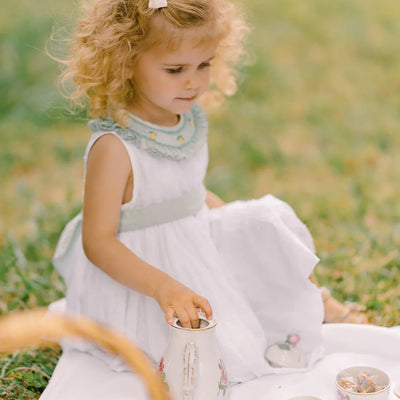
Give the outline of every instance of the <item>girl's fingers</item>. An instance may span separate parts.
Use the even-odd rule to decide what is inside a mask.
[[[179,320],[181,325],[185,328],[192,328],[191,321],[190,317],[185,308],[181,307],[177,307],[176,310],[176,314]]]
[[[200,327],[199,321],[199,317],[197,309],[198,308],[205,313],[207,319],[212,319],[212,309],[208,300],[201,296],[195,295],[190,299],[187,299],[179,305],[177,304],[171,305],[166,308],[165,315],[166,320],[169,325],[172,325],[174,321],[174,316],[177,316],[182,327],[196,329]]]
[[[191,324],[191,328],[195,329],[199,328],[200,324],[199,323],[199,316],[196,308],[192,305],[192,306],[186,309],[188,315],[190,319]]]
[[[200,296],[196,296],[194,299],[195,305],[196,305],[206,314],[206,318],[208,319],[212,319],[213,318],[213,314],[211,306],[207,299],[204,299],[206,298]]]
[[[166,320],[169,325],[172,325],[174,320],[173,319],[175,312],[173,308],[172,307],[168,307],[165,313]]]

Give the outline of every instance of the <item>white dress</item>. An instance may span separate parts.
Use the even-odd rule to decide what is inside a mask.
[[[321,330],[323,315],[323,306],[319,290],[308,279],[318,261],[314,253],[312,239],[307,229],[287,204],[270,195],[257,200],[232,202],[220,208],[210,210],[204,202],[192,215],[171,216],[170,220],[119,233],[117,238],[142,259],[173,277],[210,301],[217,323],[217,343],[231,383],[243,382],[272,373],[288,371],[271,367],[264,358],[265,348],[277,342],[284,342],[291,333],[300,336],[299,347],[306,357],[307,367],[311,367],[323,352]],[[177,126],[167,128],[156,126],[130,116],[125,129],[108,120],[94,120],[89,124],[94,131],[87,147],[85,161],[93,144],[102,135],[112,133],[121,140],[130,158],[135,181],[132,200],[120,210],[145,210],[154,205],[164,204],[203,186],[208,162],[207,133],[207,119],[197,103],[189,113],[182,115]],[[75,221],[65,229],[57,249],[54,262],[66,282],[67,287],[66,308],[69,313],[82,314],[117,330],[132,340],[156,363],[160,360],[168,342],[169,329],[163,313],[154,299],[138,293],[116,282],[89,261],[83,253],[79,223]],[[62,359],[42,399],[104,399],[110,397],[86,393],[82,387],[79,394],[69,392],[71,386],[63,380],[64,371],[79,368],[68,364],[68,353],[75,351],[85,352],[114,371],[124,373],[127,369],[118,357],[110,357],[92,345],[74,343],[66,346]]]

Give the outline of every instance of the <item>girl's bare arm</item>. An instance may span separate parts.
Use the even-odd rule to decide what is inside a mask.
[[[198,317],[195,307],[201,308],[206,314],[208,318],[212,318],[212,310],[207,300],[175,280],[165,273],[147,263],[138,257],[117,239],[121,205],[130,193],[126,193],[127,184],[132,175],[130,160],[126,150],[118,138],[110,134],[101,137],[93,146],[88,157],[86,174],[83,213],[82,240],[85,253],[89,260],[115,280],[124,285],[145,295],[153,297],[157,301],[164,312],[168,323],[172,323],[172,318],[176,314],[183,325],[189,327],[198,325]]]

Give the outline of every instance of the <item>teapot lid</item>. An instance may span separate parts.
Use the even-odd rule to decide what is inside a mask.
[[[207,319],[205,313],[198,311],[200,327],[198,328],[186,328],[182,326],[178,318],[174,316],[174,321],[171,327],[181,330],[194,331],[201,331],[208,330],[214,328],[217,324],[215,320],[213,319]]]

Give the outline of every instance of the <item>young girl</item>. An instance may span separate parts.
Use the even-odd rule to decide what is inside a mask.
[[[198,309],[218,321],[217,342],[231,382],[244,382],[282,369],[272,368],[264,358],[265,348],[278,342],[285,342],[289,334],[296,334],[308,368],[320,357],[322,350],[320,329],[323,319],[323,305],[320,291],[309,279],[317,262],[310,234],[288,205],[271,196],[255,200],[224,205],[219,198],[206,190],[203,184],[208,163],[207,120],[198,101],[214,102],[235,92],[234,66],[242,52],[242,41],[246,26],[238,9],[229,0],[96,0],[89,5],[72,45],[66,78],[72,78],[76,86],[76,97],[86,96],[89,100],[91,115],[96,118],[88,123],[93,133],[86,150],[83,212],[68,224],[63,233],[56,251],[54,263],[67,284],[66,312],[84,315],[113,328],[131,339],[156,363],[160,360],[168,342],[169,326],[176,315],[184,327],[198,328]],[[76,343],[68,344],[42,399],[146,399],[139,379],[125,373],[126,367],[118,358],[109,356],[95,346]]]

